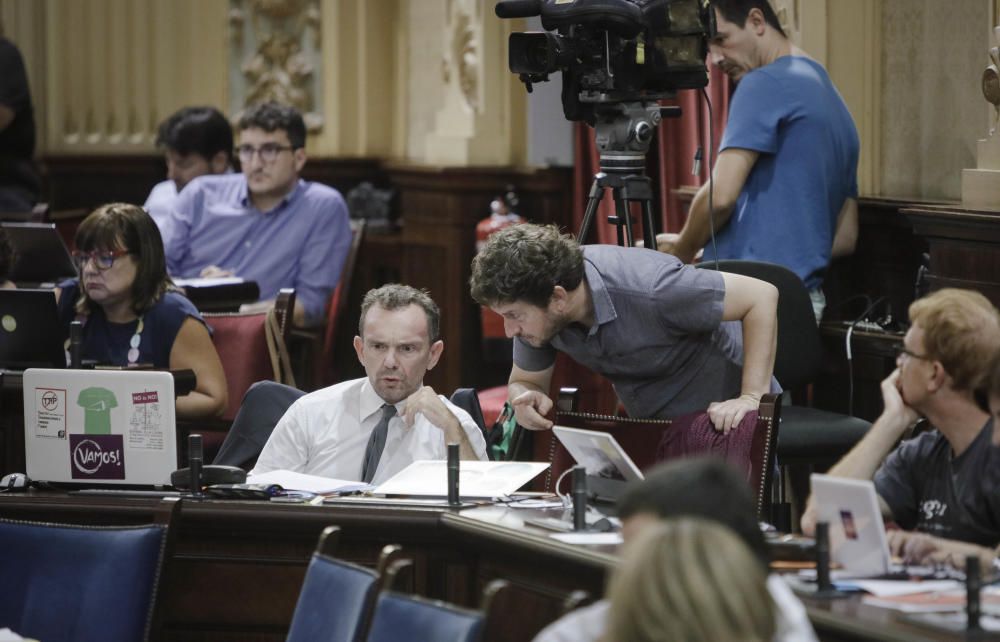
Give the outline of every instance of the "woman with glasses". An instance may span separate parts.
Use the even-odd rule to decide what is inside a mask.
[[[158,228],[149,215],[138,206],[113,202],[98,208],[81,223],[76,234],[74,255],[80,278],[61,283],[57,293],[60,317],[67,330],[74,319],[83,323],[83,358],[102,364],[121,366],[151,365],[156,368],[192,369],[197,379],[195,390],[176,399],[177,418],[200,418],[218,416],[227,406],[227,387],[221,362],[212,342],[206,324],[193,304],[176,289],[167,273],[162,241]]]

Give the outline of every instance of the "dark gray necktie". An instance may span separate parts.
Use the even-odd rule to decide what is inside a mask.
[[[377,469],[386,442],[389,422],[396,413],[396,407],[385,403],[382,407],[382,414],[381,418],[370,436],[366,449],[362,472],[362,482],[371,483]]]

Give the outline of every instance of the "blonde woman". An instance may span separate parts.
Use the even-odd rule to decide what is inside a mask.
[[[675,642],[713,642],[721,640],[736,642],[765,642],[773,639],[775,632],[775,605],[767,589],[767,570],[741,538],[728,528],[716,522],[698,518],[686,517],[666,520],[643,530],[626,548],[621,565],[611,579],[608,594],[610,605],[604,642],[650,642],[668,640]]]

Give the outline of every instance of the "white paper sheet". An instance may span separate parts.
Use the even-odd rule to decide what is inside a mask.
[[[548,467],[549,463],[531,462],[497,462],[464,460],[460,462],[459,481],[459,492],[461,498],[492,498],[510,495]],[[376,494],[396,495],[447,496],[447,462],[442,460],[417,460],[375,489]]]
[[[851,580],[835,582],[838,588],[859,588],[876,597],[887,597],[936,592],[937,593],[956,590],[964,590],[963,584],[955,580],[900,581],[896,580]]]
[[[174,284],[181,288],[188,287],[206,287],[228,285],[233,285],[243,283],[244,279],[237,277],[214,277],[210,278],[193,278],[183,279],[173,278]]]
[[[336,492],[345,492],[370,489],[370,485],[361,482],[341,480],[299,473],[286,470],[277,470],[248,476],[247,483],[278,484],[287,490],[293,490],[306,491],[318,494],[324,494]]]
[[[561,542],[572,544],[599,545],[620,545],[623,541],[621,534],[618,532],[605,532],[589,533],[585,532],[579,533],[555,533],[549,536]]]

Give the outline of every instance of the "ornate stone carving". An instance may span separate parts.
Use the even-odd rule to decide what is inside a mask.
[[[474,26],[473,18],[456,3],[454,10],[451,14],[450,37],[450,46],[446,51],[442,63],[442,77],[446,85],[455,80],[467,105],[474,110],[479,110],[479,73],[480,61],[479,42]]]
[[[774,10],[780,24],[786,35],[794,42],[799,43],[799,33],[800,29],[797,2],[794,0],[770,0],[770,4]]]
[[[321,48],[319,0],[231,0],[229,13],[231,62],[230,67],[231,103],[234,119],[238,119],[245,106],[269,100],[273,100],[294,106],[302,112],[308,129],[313,132],[322,128],[322,118],[320,82]]]

